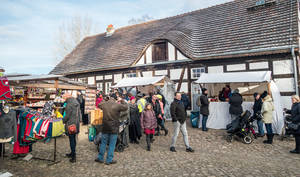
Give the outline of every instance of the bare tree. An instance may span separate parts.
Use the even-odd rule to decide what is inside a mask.
[[[56,64],[60,61],[68,54],[87,36],[92,34],[95,30],[94,31],[91,29],[95,29],[95,26],[94,26],[91,18],[87,17],[74,16],[70,21],[64,22],[60,25],[57,33],[55,37],[54,56],[55,60],[55,64]]]
[[[133,18],[128,21],[128,24],[133,25],[133,24],[137,24],[152,20],[155,19],[147,14],[146,14],[144,15],[140,18]]]

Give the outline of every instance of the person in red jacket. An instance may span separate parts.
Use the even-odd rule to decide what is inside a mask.
[[[155,128],[157,128],[157,120],[151,104],[147,103],[144,111],[142,112],[140,120],[141,122],[141,127],[144,131],[146,135],[147,149],[149,152],[151,149],[151,143],[154,141],[153,136],[155,132]]]

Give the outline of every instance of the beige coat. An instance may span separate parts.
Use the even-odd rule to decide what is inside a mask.
[[[264,98],[264,102],[263,103],[261,112],[263,116],[263,121],[265,124],[269,124],[272,123],[273,117],[274,106],[272,98],[269,95]]]

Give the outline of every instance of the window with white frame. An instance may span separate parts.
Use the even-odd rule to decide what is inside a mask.
[[[103,83],[97,83],[97,90],[103,91]]]
[[[126,74],[126,77],[128,78],[137,77],[136,73],[130,73]]]
[[[88,79],[86,78],[78,78],[78,81],[84,83],[84,84],[88,84]]]
[[[200,67],[202,68],[193,68],[192,71],[192,79],[196,79],[200,77],[202,73],[205,73],[205,67]]]

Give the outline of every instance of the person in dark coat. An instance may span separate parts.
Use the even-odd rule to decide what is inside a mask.
[[[68,157],[71,158],[70,161],[72,163],[76,162],[76,134],[78,134],[80,129],[80,119],[81,115],[80,106],[77,100],[70,95],[68,94],[65,95],[66,101],[65,115],[63,118],[63,122],[65,125],[65,131],[69,138],[70,144],[71,153],[65,155]],[[69,134],[68,131],[68,127],[72,125],[76,125],[76,133],[74,134]]]
[[[226,100],[225,96],[224,98],[225,86],[222,90],[221,92],[220,90],[218,97],[220,101],[225,102]]]
[[[255,101],[254,100],[253,113],[253,117],[256,121],[257,119],[258,132],[257,137],[263,137],[264,135],[264,131],[262,117],[259,115],[261,115],[262,103],[263,105],[262,99],[260,95],[261,94],[255,93],[254,92],[254,96],[253,94]]]
[[[152,95],[151,100],[149,103],[152,105],[153,110],[155,113],[156,119],[157,117],[157,122],[159,125],[157,126],[155,136],[160,136],[160,126],[162,130],[166,130],[164,128],[164,124],[163,126],[162,121],[159,120],[162,115],[162,112],[160,104],[156,95]]]
[[[107,156],[105,164],[107,165],[114,164],[117,162],[113,160],[114,154],[114,152],[116,144],[119,131],[120,121],[121,117],[120,113],[128,110],[128,106],[125,102],[124,100],[121,100],[119,104],[114,98],[112,98],[107,101],[104,101],[99,104],[99,108],[103,111],[103,115],[102,132],[100,148],[98,158],[95,159],[95,161],[100,163],[104,163],[104,156],[106,149],[107,143],[109,143],[108,148]]]
[[[208,92],[206,88],[203,88],[202,90],[202,94],[199,98],[199,101],[197,101],[197,104],[200,108],[200,113],[202,116],[202,131],[208,131],[207,126],[206,128],[207,119],[208,121],[209,111],[209,103],[207,95],[208,95]]]
[[[292,105],[291,110],[286,110],[286,113],[291,114],[291,117],[292,123],[296,124],[300,124],[300,99],[298,95],[293,95],[292,98]],[[300,154],[300,125],[298,129],[298,130],[292,132],[295,138],[295,144],[296,146],[294,150],[290,151],[290,153]]]
[[[187,113],[185,108],[181,100],[181,94],[180,92],[176,92],[174,101],[171,103],[170,110],[172,118],[173,125],[174,127],[174,131],[170,148],[171,153],[172,152],[176,152],[175,146],[179,132],[179,130],[182,134],[184,139],[184,141],[186,148],[186,152],[194,152],[194,150],[190,147],[188,137],[186,126]]]
[[[84,120],[83,119],[83,118],[85,111],[84,112],[85,108],[85,100],[83,95],[82,92],[78,92],[77,96],[77,100],[80,105],[81,114],[80,121]]]
[[[136,103],[136,98],[132,96],[130,99],[129,107],[130,109],[130,116],[129,131],[129,135],[130,143],[134,143],[139,144],[140,137],[142,136],[141,131],[140,116],[138,107]]]
[[[183,92],[182,95],[182,101],[186,110],[187,110],[190,105],[190,102],[188,97],[186,93]]]
[[[229,99],[230,109],[229,107],[229,112],[231,115],[231,121],[235,120],[235,119],[243,113],[242,102],[243,104],[243,99],[238,89],[235,89],[232,95]]]

